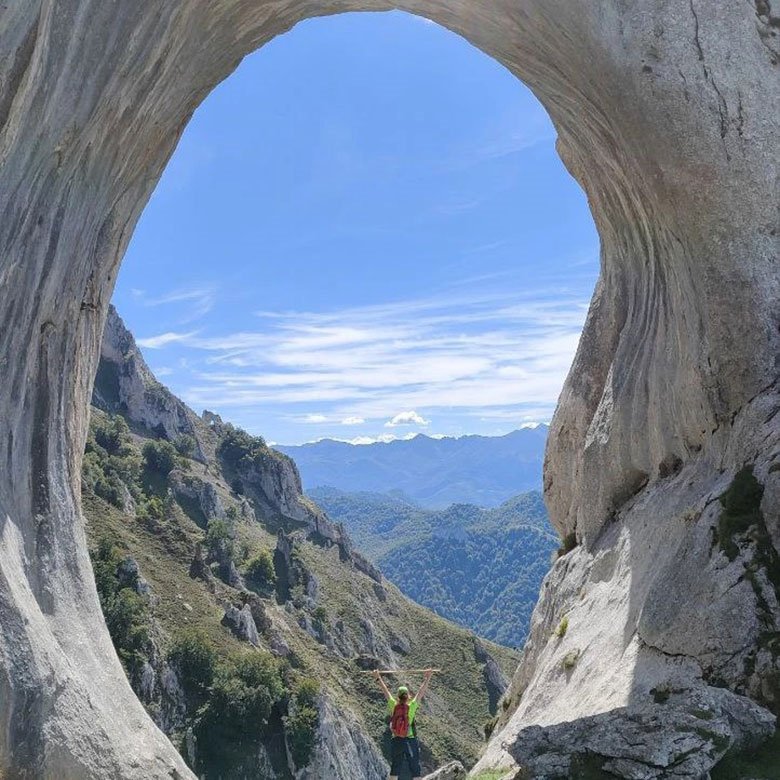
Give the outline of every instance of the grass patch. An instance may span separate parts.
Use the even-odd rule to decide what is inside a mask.
[[[735,780],[739,778],[753,778],[757,780],[780,780],[780,729],[759,749],[746,754],[725,757],[712,771],[711,776],[712,780]]]
[[[734,539],[736,535],[747,532],[754,525],[763,525],[763,519],[760,509],[764,488],[757,480],[750,465],[742,468],[735,476],[730,486],[720,497],[722,511],[718,523],[716,535],[717,541],[724,554],[732,561],[738,556],[739,549]]]
[[[568,616],[564,616],[561,620],[554,633],[557,638],[562,639],[566,634],[568,630],[569,621],[568,620]]]
[[[580,656],[580,652],[577,648],[568,652],[564,657],[562,663],[562,667],[566,672],[570,671],[574,669],[578,661]]]
[[[575,531],[570,531],[562,540],[561,546],[557,549],[557,557],[560,558],[572,551],[578,546],[578,543]]]
[[[668,700],[671,694],[671,690],[669,686],[665,684],[662,684],[650,690],[650,692],[656,704],[665,704]]]

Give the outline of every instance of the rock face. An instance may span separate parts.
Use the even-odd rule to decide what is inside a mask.
[[[435,772],[426,776],[423,780],[464,780],[466,777],[466,772],[463,766],[458,762],[451,762],[435,771]]]
[[[552,427],[545,477],[547,502],[556,526],[587,544],[558,563],[548,582],[514,691],[525,690],[521,706],[489,751],[525,724],[543,725],[621,708],[679,668],[683,686],[704,686],[718,674],[729,687],[769,699],[775,660],[755,636],[777,631],[775,604],[765,586],[767,553],[746,539],[737,558],[703,555],[717,507],[709,500],[747,462],[755,463],[764,491],[767,534],[778,544],[779,473],[770,465],[778,443],[778,140],[778,12],[776,0],[735,3],[556,0],[289,0],[248,3],[236,0],[107,4],[98,0],[9,0],[0,11],[0,371],[0,438],[4,460],[0,478],[0,771],[16,778],[164,778],[192,776],[132,694],[113,652],[100,613],[83,537],[78,490],[90,392],[112,285],[133,228],[188,118],[210,89],[234,69],[242,57],[309,15],[396,7],[420,13],[460,33],[527,83],[545,104],[559,132],[559,153],[587,193],[602,242],[602,270],[579,350]],[[738,642],[737,622],[757,663],[740,671],[721,648]],[[564,610],[571,614],[560,648],[551,635]],[[571,674],[561,672],[560,651],[579,650]],[[172,409],[150,423],[164,425]]]
[[[319,696],[318,708],[319,714],[319,726],[312,759],[308,767],[296,774],[296,780],[320,780],[324,778],[365,778],[365,780],[384,780],[388,773],[388,766],[374,742],[365,735],[364,731],[350,713],[343,710],[328,696]]]
[[[697,767],[712,767],[728,747],[738,748],[749,735],[759,739],[772,729],[779,701],[780,629],[778,554],[772,542],[778,527],[778,508],[769,490],[760,491],[761,482],[777,487],[769,458],[755,467],[755,476],[713,473],[706,451],[700,459],[634,497],[590,548],[581,546],[559,559],[545,581],[521,664],[506,696],[515,708],[495,733],[478,767],[544,764],[537,745],[551,743],[551,765],[577,753],[569,729],[566,738],[555,724],[574,721],[585,746],[580,752],[596,760],[622,759],[610,769],[617,777],[656,776],[631,774],[631,761],[661,770],[666,764],[652,760],[637,741],[621,752],[609,752],[602,738],[606,730],[627,734],[663,715],[668,740],[690,733],[685,714],[707,710],[706,719],[741,727],[719,733],[718,750],[690,746],[699,755],[687,777],[705,776]],[[731,498],[735,485],[742,489],[740,512],[755,513],[741,530],[729,529]],[[773,451],[780,456],[780,444],[772,434]],[[540,770],[538,777],[565,777]]]
[[[222,620],[222,624],[228,627],[238,638],[255,646],[259,645],[259,639],[257,627],[254,620],[250,606],[247,604],[240,609],[235,606],[229,606],[226,610]]]
[[[495,713],[499,701],[501,697],[505,692],[509,684],[495,660],[480,641],[476,639],[474,645],[474,650],[476,659],[484,664],[484,668],[483,673],[489,697],[491,713]]]
[[[199,433],[198,419],[188,407],[157,381],[142,356],[131,333],[127,329],[113,306],[109,306],[100,357],[91,403],[107,412],[120,412],[133,422],[174,442],[184,436],[190,437],[194,448],[193,457],[202,461],[205,457],[203,440]]]
[[[566,780],[587,769],[604,777],[639,778],[686,778],[702,780],[731,747],[750,749],[763,738],[768,738],[774,732],[774,718],[761,708],[727,691],[711,689],[706,697],[676,694],[661,703],[636,709],[614,711],[548,727],[533,726],[522,731],[510,750],[523,763],[526,777]]]

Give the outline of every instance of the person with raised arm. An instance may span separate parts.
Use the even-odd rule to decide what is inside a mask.
[[[412,697],[407,686],[402,685],[397,688],[397,697],[391,693],[383,678],[382,673],[376,670],[372,674],[380,685],[387,700],[387,711],[390,718],[390,727],[392,739],[390,780],[397,780],[404,763],[408,765],[410,772],[415,780],[421,777],[421,770],[419,756],[419,744],[417,739],[416,716],[419,705],[429,686],[433,671],[427,668],[424,672],[424,679],[416,695]]]

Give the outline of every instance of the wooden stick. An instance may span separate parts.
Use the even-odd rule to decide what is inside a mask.
[[[431,668],[428,669],[422,668],[420,669],[407,669],[387,670],[365,670],[364,673],[368,673],[372,674],[377,671],[381,674],[415,673],[421,673],[429,671],[432,672],[441,672],[441,669]]]

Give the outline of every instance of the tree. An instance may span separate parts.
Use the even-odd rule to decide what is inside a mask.
[[[317,707],[317,698],[319,694],[319,683],[311,678],[303,678],[296,687],[290,706],[290,713],[283,719],[287,743],[295,766],[301,768],[309,764],[316,741],[316,735],[319,724],[319,713]]]
[[[200,740],[224,740],[238,742],[252,741],[258,737],[259,733],[266,724],[276,703],[282,700],[286,693],[278,664],[270,654],[251,652],[242,654],[221,666],[215,676],[209,699],[198,727]]]
[[[252,585],[261,590],[266,590],[274,587],[276,580],[276,574],[270,550],[264,549],[248,561],[246,568],[246,580]]]
[[[193,436],[185,434],[182,434],[175,440],[174,445],[175,448],[180,455],[187,458],[191,458],[195,454],[197,443]]]
[[[191,629],[180,634],[174,642],[168,654],[169,661],[176,666],[181,681],[186,690],[191,693],[203,695],[211,685],[214,679],[218,658],[215,648],[202,631]]]
[[[176,450],[170,442],[163,440],[158,441],[148,441],[144,446],[142,450],[147,469],[150,471],[155,472],[166,478],[176,466],[178,459]]]

